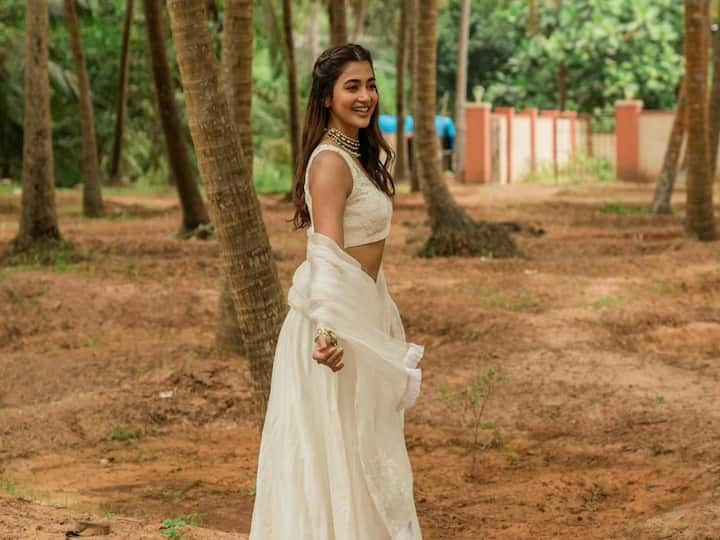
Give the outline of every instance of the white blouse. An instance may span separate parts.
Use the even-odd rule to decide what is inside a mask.
[[[389,235],[393,210],[391,198],[376,186],[363,170],[359,167],[348,153],[339,147],[331,144],[319,144],[311,155],[306,169],[304,190],[307,204],[311,219],[310,231],[314,232],[312,225],[312,201],[309,188],[308,176],[310,167],[314,158],[320,153],[325,150],[336,152],[344,158],[350,169],[353,181],[353,188],[347,199],[343,222],[344,226],[344,247],[351,247],[370,243],[384,239]]]

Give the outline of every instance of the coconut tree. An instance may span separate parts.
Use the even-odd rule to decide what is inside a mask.
[[[408,5],[411,0],[400,0],[400,9],[399,26],[397,36],[396,59],[396,115],[397,119],[396,142],[396,154],[394,170],[394,176],[396,181],[402,181],[406,179],[408,171],[407,168],[407,150],[405,126],[405,76],[407,59],[405,54],[407,49],[409,32],[408,29]]]
[[[251,177],[253,173],[253,141],[251,125],[253,32],[247,30],[252,28],[253,12],[253,0],[226,0],[224,7],[223,32],[221,67],[223,88],[234,123],[237,127],[241,150],[244,155]],[[220,286],[219,317],[215,343],[223,350],[237,354],[244,354],[244,344],[238,327],[237,316],[227,281],[223,276]],[[208,7],[211,18],[214,16],[209,2]],[[211,5],[216,6],[213,0]]]
[[[346,0],[328,0],[328,9],[330,28],[330,46],[345,44],[348,40]]]
[[[119,182],[121,171],[122,142],[127,104],[127,91],[129,68],[130,35],[134,8],[134,0],[126,0],[122,39],[120,67],[118,81],[118,90],[116,106],[116,117],[113,148],[110,166],[110,182],[114,184]]]
[[[708,40],[708,14],[709,0],[685,0],[684,26],[685,34],[685,57],[687,105],[687,115],[694,120],[688,124],[688,131],[686,203],[687,217],[686,224],[688,235],[704,241],[715,240],[716,234],[713,211],[713,181],[710,174],[708,139],[707,80]]]
[[[208,232],[209,217],[194,175],[177,110],[172,79],[167,56],[163,26],[162,0],[144,0],[143,3],[148,41],[150,49],[156,96],[166,143],[169,163],[178,193],[182,209],[182,223],[178,232],[178,236],[187,237],[195,235],[207,236]],[[207,25],[207,16],[202,20]],[[203,10],[207,7],[203,1]]]
[[[420,256],[449,256],[456,255],[471,256],[482,255],[498,257],[512,256],[517,252],[514,243],[505,229],[498,225],[474,222],[454,200],[442,175],[438,143],[435,134],[436,86],[436,57],[438,0],[418,0],[415,22],[414,82],[415,102],[414,162],[419,170],[421,188],[430,219],[431,235],[420,252]]]
[[[65,16],[71,43],[72,53],[78,82],[82,147],[83,212],[84,217],[101,217],[104,213],[104,208],[101,190],[100,173],[98,159],[90,85],[85,63],[84,53],[75,6],[75,0],[64,0]]]
[[[354,25],[352,36],[352,42],[356,43],[360,41],[361,39],[364,27],[365,11],[365,0],[352,0],[352,5],[351,3],[353,13]]]
[[[295,51],[292,20],[292,0],[283,0],[283,21],[286,65],[288,82],[289,116],[289,120],[291,147],[293,170],[298,166],[300,147],[300,114],[299,95],[295,57]]]
[[[269,390],[274,351],[279,329],[286,312],[286,304],[248,164],[240,148],[238,133],[218,79],[218,68],[207,20],[205,3],[194,0],[167,0],[180,71],[186,98],[191,135],[196,148],[199,168],[207,189],[207,197],[219,244],[224,271],[230,287],[251,372],[255,386],[259,418],[264,414]]]
[[[720,30],[716,29],[712,33],[710,37],[712,44],[712,80],[709,99],[708,113],[709,131],[709,155],[711,175],[711,179],[716,179],[716,169],[718,153],[718,146],[720,142]]]
[[[414,85],[416,39],[415,38],[415,20],[417,15],[418,5],[418,0],[407,0],[407,8],[408,10],[407,17],[409,29],[408,46],[408,68],[411,81],[411,105],[414,119],[415,113],[419,105],[416,98],[417,96]],[[413,152],[408,155],[408,160],[410,167],[410,191],[415,193],[420,191],[420,182],[418,172],[418,166],[415,160],[416,158],[414,133],[411,137],[410,142]]]
[[[655,192],[651,207],[651,212],[663,214],[671,212],[671,197],[676,177],[680,154],[686,130],[686,122],[687,118],[685,89],[683,81],[678,95],[676,111],[669,139],[666,148],[662,167],[657,180]]]
[[[27,45],[25,69],[24,98],[24,120],[21,211],[18,232],[10,247],[10,252],[20,252],[38,245],[60,241],[61,237],[58,225],[55,201],[54,178],[54,166],[50,109],[50,96],[48,70],[49,17],[47,0],[26,0],[26,31]]]
[[[457,130],[457,134],[455,148],[455,172],[457,180],[463,181],[465,176],[465,137],[466,133],[465,110],[465,104],[467,88],[468,55],[469,37],[470,13],[470,0],[461,0],[461,9],[460,28],[458,36],[458,54],[456,80],[455,107],[455,119]]]

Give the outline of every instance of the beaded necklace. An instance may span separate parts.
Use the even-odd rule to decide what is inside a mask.
[[[327,131],[327,136],[354,157],[360,157],[360,144],[359,140],[348,136],[335,128],[329,128]]]

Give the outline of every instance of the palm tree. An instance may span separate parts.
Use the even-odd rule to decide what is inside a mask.
[[[461,8],[460,29],[458,37],[458,53],[455,101],[455,119],[457,130],[457,134],[455,148],[455,172],[457,180],[463,181],[465,176],[465,136],[466,132],[465,111],[465,104],[467,89],[468,56],[469,36],[470,14],[470,0],[461,0]]]
[[[26,0],[27,46],[24,91],[25,100],[24,115],[21,212],[18,232],[10,247],[10,252],[21,252],[36,245],[61,241],[55,204],[54,173],[48,68],[49,17],[47,0]]]
[[[347,43],[348,39],[346,4],[346,0],[328,0],[328,9],[330,28],[330,45],[333,46]]]
[[[100,174],[97,151],[94,122],[94,117],[89,79],[86,68],[83,48],[75,5],[75,0],[64,0],[65,14],[78,83],[79,91],[80,118],[82,143],[83,214],[86,217],[101,217],[104,213],[104,208],[101,189]]]
[[[651,206],[652,213],[666,214],[671,212],[671,197],[676,177],[680,153],[685,135],[687,118],[685,86],[683,81],[679,91],[674,119],[665,153],[662,167],[657,180],[655,193]]]
[[[180,72],[184,87],[191,133],[197,152],[198,164],[207,189],[207,196],[220,248],[221,257],[233,298],[255,388],[258,418],[264,415],[269,391],[274,351],[279,329],[286,312],[286,304],[248,164],[240,149],[238,134],[218,79],[218,69],[211,36],[206,21],[205,4],[192,0],[167,0]]]
[[[354,22],[354,27],[352,35],[352,42],[357,43],[361,40],[364,26],[365,12],[365,0],[352,0],[352,7]]]
[[[419,254],[428,257],[453,255],[506,257],[515,255],[516,247],[506,230],[500,226],[487,223],[475,223],[454,200],[442,176],[438,144],[435,133],[436,87],[436,57],[438,0],[418,0],[415,22],[415,38],[416,42],[414,74],[415,107],[414,162],[419,169],[420,183],[430,220],[431,234]]]
[[[416,111],[419,105],[416,99],[417,95],[414,84],[416,40],[415,35],[415,22],[418,10],[418,0],[407,0],[407,6],[408,12],[407,16],[409,29],[408,28],[409,40],[408,69],[410,73],[411,89],[411,105],[414,119]],[[418,166],[416,160],[416,153],[414,131],[410,139],[410,147],[413,151],[408,156],[408,161],[410,168],[410,192],[415,193],[420,191],[420,182],[418,172]]]
[[[685,0],[684,28],[685,32],[685,57],[687,105],[688,117],[694,120],[688,124],[688,141],[687,160],[688,164],[686,194],[687,230],[689,235],[703,241],[715,240],[716,236],[713,209],[713,181],[710,175],[711,168],[709,163],[707,101],[708,14],[709,0]]]
[[[177,234],[183,238],[195,235],[208,236],[209,217],[193,172],[176,105],[172,80],[166,52],[161,0],[144,0],[143,2],[148,40],[149,44],[158,105],[167,148],[169,162],[178,192],[183,214],[181,226]],[[205,3],[201,2],[203,9],[207,9]],[[207,16],[203,21],[207,24]]]
[[[110,181],[115,184],[119,182],[121,170],[122,142],[126,110],[128,77],[129,71],[129,49],[130,33],[132,24],[134,5],[134,0],[126,0],[126,6],[122,38],[121,57],[117,99],[116,106],[116,121],[114,135],[114,141],[110,167]]]
[[[408,5],[411,0],[400,0],[400,9],[399,26],[397,36],[396,59],[396,115],[397,119],[396,142],[396,154],[394,170],[394,176],[396,181],[402,181],[406,179],[408,171],[407,168],[407,148],[405,128],[405,94],[406,50],[408,43],[409,30],[408,29]]]
[[[253,12],[253,0],[226,0],[224,10],[221,67],[223,88],[234,123],[237,127],[240,144],[240,150],[244,155],[251,177],[253,173],[253,161],[254,157],[251,121],[252,87],[252,66],[253,32],[247,30],[252,28]],[[245,350],[230,289],[227,280],[223,278],[220,284],[219,316],[216,334],[216,344],[220,349],[239,355],[244,354]]]
[[[284,39],[286,54],[286,61],[288,84],[289,112],[289,120],[293,172],[298,165],[300,149],[300,114],[299,95],[295,57],[295,53],[292,22],[292,0],[283,0],[283,17]]]
[[[716,169],[718,153],[718,145],[720,142],[720,30],[716,30],[711,33],[712,49],[712,82],[710,91],[708,120],[709,124],[709,155],[711,174],[711,180],[716,179]]]

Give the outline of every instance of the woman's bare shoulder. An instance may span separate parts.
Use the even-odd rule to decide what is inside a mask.
[[[308,177],[309,187],[315,198],[315,191],[324,192],[330,190],[334,192],[341,190],[347,195],[352,191],[353,180],[350,166],[345,159],[339,152],[328,148],[319,150],[312,161],[308,171]]]

